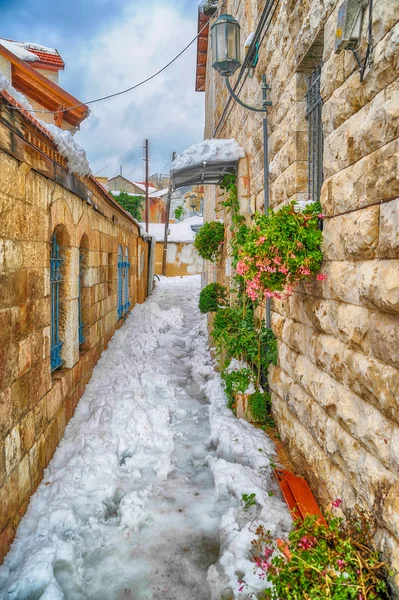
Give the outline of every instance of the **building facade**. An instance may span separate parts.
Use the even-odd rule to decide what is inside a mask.
[[[140,226],[93,177],[73,174],[46,128],[26,111],[5,92],[0,92],[0,559],[5,555],[32,494],[42,479],[43,471],[48,464],[91,375],[94,366],[114,333],[137,302],[143,302],[151,288],[150,239],[140,233]]]
[[[320,502],[327,506],[334,498],[342,498],[345,511],[359,505],[371,511],[378,523],[377,543],[399,573],[399,155],[399,5],[397,0],[375,0],[365,8],[358,57],[365,66],[361,82],[357,59],[353,52],[335,52],[338,19],[342,0],[226,0],[218,11],[231,14],[241,25],[241,44],[253,32],[256,52],[230,80],[242,100],[250,105],[261,106],[261,76],[266,73],[272,104],[268,111],[270,207],[277,209],[290,201],[320,200],[324,214],[323,269],[328,279],[297,287],[289,299],[272,302],[272,327],[278,339],[278,365],[269,370],[274,415],[281,435],[298,470],[307,477]],[[206,93],[206,115],[205,138],[235,138],[247,153],[238,166],[238,188],[241,210],[249,224],[255,211],[264,212],[264,155],[262,115],[245,109],[231,99],[222,79],[212,68],[207,16],[200,14],[197,73],[197,89]],[[232,270],[226,254],[218,265],[206,264],[204,283],[217,280],[227,284]],[[216,210],[220,190],[208,185],[205,191],[205,220],[222,217],[228,225],[230,216]]]

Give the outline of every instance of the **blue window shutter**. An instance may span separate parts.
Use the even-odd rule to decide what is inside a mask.
[[[59,320],[60,298],[60,287],[62,280],[61,271],[61,267],[63,260],[60,254],[60,249],[57,240],[56,234],[53,234],[51,249],[50,270],[51,298],[51,372],[61,367],[63,363],[61,356],[61,352],[63,344],[59,336]]]

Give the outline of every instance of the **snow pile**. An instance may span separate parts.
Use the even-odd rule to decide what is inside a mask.
[[[277,486],[271,479],[270,459],[274,457],[273,444],[263,432],[236,418],[228,408],[219,375],[215,372],[207,341],[206,316],[200,314],[197,306],[200,276],[181,278],[162,278],[153,295],[143,305],[136,305],[124,326],[116,332],[98,364],[37,491],[31,499],[27,513],[20,523],[15,541],[0,570],[0,600],[34,599],[39,600],[105,600],[120,598],[135,600],[211,600],[254,598],[252,591],[263,589],[267,584],[260,580],[250,559],[251,545],[257,525],[261,523],[274,535],[283,536],[290,526],[290,518],[285,503],[270,494]],[[256,505],[245,511],[241,495],[256,493]],[[250,586],[251,593],[239,591],[238,580],[244,578]]]
[[[21,106],[27,110],[32,110],[32,107],[24,95],[19,92],[10,84],[9,80],[0,73],[0,93],[3,91],[7,92],[10,96],[14,98]]]
[[[33,111],[31,114],[49,132],[57,147],[60,153],[68,162],[69,170],[73,173],[80,175],[90,175],[91,171],[85,150],[75,142],[70,131],[65,131],[52,124],[47,123],[35,117],[35,112],[25,96],[13,88],[9,81],[0,73],[0,92],[4,90],[18,102],[26,111]]]
[[[0,44],[16,56],[22,60],[27,61],[37,61],[38,59],[37,55],[32,52],[30,52],[25,48],[23,44],[17,42],[13,42],[2,38],[0,38]]]
[[[168,236],[168,242],[185,243],[192,243],[195,238],[195,234],[191,226],[194,225],[203,225],[203,217],[193,216],[195,217],[190,217],[180,222],[170,223],[169,228],[170,233]],[[157,242],[164,241],[164,233],[165,223],[149,223],[149,233],[155,237]],[[141,223],[141,227],[145,227],[145,223]]]
[[[197,144],[191,146],[182,152],[171,164],[171,171],[200,165],[204,162],[210,163],[229,162],[236,162],[241,158],[245,157],[245,153],[242,147],[233,139],[209,139]]]
[[[29,42],[13,42],[17,45],[26,49],[30,49],[35,50],[49,54],[55,55],[59,55],[58,51],[56,49],[45,46],[40,44]],[[36,55],[36,59],[37,61],[37,57]]]
[[[84,149],[80,145],[76,143],[70,131],[63,130],[52,124],[42,122],[42,123],[50,133],[60,153],[67,161],[69,170],[73,173],[84,176],[92,173],[86,153]]]

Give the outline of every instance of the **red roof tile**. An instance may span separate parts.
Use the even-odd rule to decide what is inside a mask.
[[[25,45],[26,49],[31,52],[38,56],[40,62],[46,64],[52,65],[53,66],[57,66],[61,69],[65,68],[65,64],[58,52],[56,54],[39,50],[28,45]]]

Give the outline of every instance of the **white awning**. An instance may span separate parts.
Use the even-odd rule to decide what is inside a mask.
[[[214,139],[206,140],[198,144],[191,146],[179,155],[171,165],[171,176],[173,189],[186,186],[206,184],[216,185],[220,184],[226,174],[237,173],[237,166],[239,159],[244,157],[245,153],[242,147],[233,139]]]

